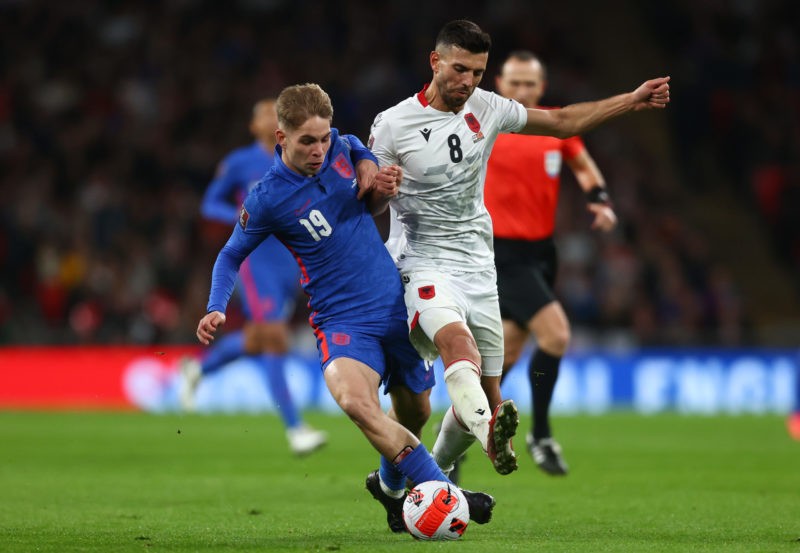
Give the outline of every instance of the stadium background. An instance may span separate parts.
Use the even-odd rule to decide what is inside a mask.
[[[673,100],[667,111],[626,117],[584,136],[609,184],[622,225],[611,237],[591,235],[578,189],[566,174],[557,228],[562,264],[557,288],[576,334],[555,401],[557,409],[593,412],[617,405],[698,412],[786,412],[792,407],[800,321],[800,77],[797,3],[772,0],[730,3],[677,1],[660,5],[614,0],[599,9],[593,2],[494,2],[426,3],[424,10],[408,2],[243,0],[227,2],[177,1],[153,3],[8,1],[0,4],[0,340],[0,406],[115,407],[166,410],[174,408],[175,362],[194,347],[194,329],[206,303],[210,266],[229,229],[199,220],[199,199],[223,153],[248,141],[246,124],[253,101],[296,82],[318,81],[333,97],[335,125],[365,138],[374,114],[419,90],[430,77],[427,55],[440,24],[457,16],[475,19],[492,35],[494,44],[484,87],[492,90],[498,64],[509,50],[522,47],[535,50],[550,67],[549,104],[562,104],[625,92],[651,76],[672,75]],[[292,377],[305,405],[329,408],[314,365],[313,343],[302,308],[295,319],[297,364]],[[269,409],[269,397],[245,395],[251,373],[241,362],[200,403],[209,409]],[[664,391],[642,400],[637,389]],[[233,309],[230,328],[242,323]]]

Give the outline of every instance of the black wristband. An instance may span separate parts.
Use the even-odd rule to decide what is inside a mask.
[[[587,203],[594,204],[601,204],[610,205],[611,203],[610,197],[605,187],[600,185],[596,185],[586,193]]]

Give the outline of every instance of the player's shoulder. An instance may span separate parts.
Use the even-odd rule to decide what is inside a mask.
[[[251,188],[245,200],[245,204],[247,204],[253,208],[264,209],[275,203],[274,197],[277,191],[281,189],[280,178],[275,166],[267,170],[263,177]]]
[[[331,128],[331,150],[339,150],[341,149],[352,150],[353,146],[351,139],[353,135],[344,134],[340,132],[337,128]]]
[[[378,113],[374,121],[374,125],[379,125],[383,123],[391,124],[403,122],[410,114],[420,112],[423,107],[419,102],[416,94],[400,101],[396,104]]]
[[[510,109],[516,102],[512,99],[503,97],[495,92],[479,88],[476,88],[470,98],[469,102],[473,108],[482,108],[487,110],[496,111],[502,109]]]
[[[250,144],[238,147],[229,152],[223,159],[223,163],[229,166],[234,166],[245,162],[252,158],[257,151],[257,143],[252,143]]]

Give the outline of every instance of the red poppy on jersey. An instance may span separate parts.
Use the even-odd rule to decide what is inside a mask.
[[[344,178],[351,178],[355,175],[352,167],[350,163],[343,153],[340,153],[335,159],[332,164],[333,167],[340,176]]]
[[[428,285],[418,288],[418,294],[421,299],[431,299],[435,297],[435,287],[432,285]]]
[[[480,124],[474,114],[470,112],[464,116],[466,122],[471,131],[475,133],[479,133],[481,129]]]

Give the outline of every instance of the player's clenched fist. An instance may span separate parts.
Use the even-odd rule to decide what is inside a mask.
[[[200,320],[196,333],[199,341],[205,345],[207,345],[215,339],[213,335],[219,327],[225,323],[226,317],[223,312],[214,311],[207,314]]]
[[[380,194],[385,197],[392,197],[397,195],[400,183],[402,180],[402,170],[398,165],[382,166],[374,177],[374,189]]]
[[[648,108],[664,108],[670,102],[670,85],[669,87],[670,76],[649,80],[644,83],[633,92],[635,102],[634,109],[635,111]]]

